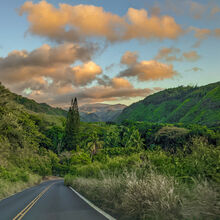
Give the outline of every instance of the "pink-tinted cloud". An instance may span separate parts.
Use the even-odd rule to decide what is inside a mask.
[[[191,52],[187,52],[183,53],[183,57],[188,61],[197,61],[200,57],[197,53],[196,51],[189,51]]]
[[[25,95],[40,102],[46,102],[57,106],[64,107],[69,104],[70,98],[76,96],[80,99],[81,103],[90,102],[97,102],[115,100],[128,99],[131,97],[144,97],[158,90],[145,88],[143,89],[135,88],[127,79],[120,77],[109,78],[108,76],[102,75],[102,71],[101,67],[89,59],[93,55],[93,50],[84,50],[85,48],[71,44],[64,44],[53,48],[48,45],[44,45],[41,47],[30,52],[26,51],[14,51],[10,53],[6,57],[0,58],[0,77],[2,82],[14,92]],[[72,66],[76,60],[84,61],[81,65]],[[86,86],[94,81],[98,81],[98,85],[91,87]]]
[[[218,7],[217,5],[213,7],[210,12],[211,16],[213,16],[220,12],[220,7]]]
[[[214,36],[220,38],[220,28],[216,28],[214,31]]]
[[[73,44],[64,44],[53,48],[48,45],[44,45],[41,47],[30,52],[26,51],[19,51],[15,50],[10,53],[6,57],[0,58],[0,78],[3,83],[12,85],[16,85],[16,88],[22,89],[22,87],[26,87],[28,83],[31,89],[36,90],[40,87],[44,87],[49,83],[47,79],[52,82],[59,82],[64,85],[65,84],[71,83],[76,86],[83,86],[88,84],[95,80],[97,75],[102,74],[102,69],[96,64],[90,60],[91,57],[94,51],[93,48],[86,47],[86,48]],[[84,62],[82,65],[72,66],[77,60]]]
[[[43,67],[58,66],[62,65],[71,64],[78,60],[82,61],[83,62],[90,60],[96,49],[94,47],[90,46],[83,47],[78,45],[69,43],[65,43],[55,47],[52,47],[46,44],[30,52],[29,52],[25,50],[18,51],[20,50],[15,50],[9,53],[7,57],[3,58],[0,58],[0,65],[1,69],[6,68],[14,67],[18,68],[24,66],[28,66]]]
[[[125,70],[121,72],[120,72],[119,76],[122,77],[137,77],[137,78],[139,81],[162,80],[166,79],[171,78],[177,74],[177,72],[173,69],[173,65],[164,64],[154,60],[149,60],[151,61],[142,61],[130,66]]]
[[[202,29],[195,27],[189,27],[189,31],[194,31],[194,36],[197,40],[193,45],[194,48],[198,48],[201,44],[203,40],[207,39],[212,33],[212,31],[210,29],[206,28],[202,28]]]
[[[196,51],[191,51],[182,53],[180,50],[181,49],[170,47],[172,48],[164,48],[160,49],[158,53],[155,58],[157,60],[164,60],[168,62],[177,61],[188,61],[192,62],[198,60],[200,57]]]
[[[163,47],[165,48],[160,49],[158,53],[155,58],[157,60],[164,60],[168,62],[175,61],[180,61],[182,60],[181,57],[176,56],[179,55],[180,51],[180,49],[172,47],[171,48],[167,48]]]
[[[127,99],[135,97],[145,97],[157,91],[157,90],[145,88],[146,89],[126,88],[114,88],[110,86],[93,86],[95,87],[87,88],[83,88],[77,89],[73,92],[68,93],[59,95],[56,94],[56,96],[49,93],[45,93],[40,96],[41,97],[35,95],[29,96],[40,101],[43,100],[47,100],[48,97],[51,97],[50,104],[62,107],[67,105],[68,107],[70,101],[72,97],[77,97],[80,103],[80,104],[87,103],[93,103],[107,101],[112,101],[117,100],[119,101],[123,99]]]
[[[76,66],[68,69],[68,74],[70,74],[70,78],[73,77],[72,80],[71,80],[74,85],[79,86],[84,86],[90,83],[96,79],[96,77],[102,73],[102,71],[101,67],[94,63],[95,62],[90,61],[90,62],[84,64],[80,66]]]
[[[137,63],[138,56],[137,52],[134,52],[129,51],[125,52],[121,59],[121,64],[132,65],[136,63]]]
[[[40,2],[35,4],[31,2],[25,2],[23,6],[20,9],[20,15],[27,14],[27,18],[30,24],[29,32],[33,34],[46,37],[52,40],[55,40],[59,42],[64,41],[83,41],[89,37],[101,37],[111,42],[135,39],[177,39],[183,32],[181,26],[176,23],[173,17],[167,15],[163,16],[158,16],[154,15],[150,17],[145,9],[139,9],[129,8],[127,14],[121,17],[115,14],[106,11],[101,7],[90,5],[77,5],[73,6],[66,4],[59,4],[59,8],[55,8],[52,4],[50,4],[45,1]]]
[[[194,31],[194,34],[195,38],[199,39],[200,40],[206,39],[211,33],[211,30],[207,28],[199,29],[201,28],[191,27],[190,26],[190,30]]]
[[[195,72],[202,71],[202,69],[198,67],[194,67],[185,71],[194,71]]]
[[[121,89],[126,88],[133,88],[132,84],[126,79],[118,77],[114,77],[111,81],[111,83],[112,87],[118,89],[123,88]]]

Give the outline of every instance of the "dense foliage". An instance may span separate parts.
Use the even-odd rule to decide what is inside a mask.
[[[218,119],[213,127],[190,123],[156,123],[152,122],[124,120],[119,124],[111,122],[106,123],[102,122],[93,123],[79,122],[77,103],[73,101],[66,119],[62,116],[37,112],[38,107],[30,109],[23,105],[16,102],[12,93],[0,85],[0,197],[3,197],[29,186],[38,183],[42,177],[52,175],[65,176],[65,184],[73,186],[96,204],[120,219],[217,219],[219,215],[220,153],[220,132]]]
[[[11,93],[0,84],[0,160],[0,197],[7,195],[28,186],[28,185],[36,183],[40,181],[41,177],[49,175],[56,174],[56,168],[59,160],[57,155],[52,151],[55,147],[55,140],[60,137],[55,132],[51,133],[51,131],[58,127],[58,134],[62,129],[63,117],[43,114],[39,114],[31,112],[24,108],[24,106],[18,104],[14,100],[14,94]]]
[[[133,104],[123,110],[123,111],[116,120],[117,121],[121,122],[124,120],[129,119],[135,121],[144,121],[160,123],[191,123],[205,125],[209,126],[216,127],[220,125],[220,82],[209,84],[209,85],[198,87],[193,87],[189,86],[185,87],[181,86],[176,88],[168,89],[162,91],[154,94],[147,97],[143,100]]]

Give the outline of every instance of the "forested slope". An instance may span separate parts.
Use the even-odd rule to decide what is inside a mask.
[[[45,103],[38,103],[35,101],[31,99],[29,99],[11,92],[7,89],[0,83],[0,91],[1,99],[4,97],[8,98],[5,100],[10,101],[8,100],[16,102],[15,103],[23,105],[26,109],[30,110],[37,113],[43,113],[53,115],[55,115],[66,116],[68,112],[60,108],[56,108],[52,107]]]
[[[62,133],[62,125],[65,118],[59,115],[55,115],[56,110],[51,107],[47,108],[51,112],[45,111],[49,114],[41,113],[35,113],[29,109],[43,111],[40,104],[12,93],[0,84],[0,198],[20,190],[39,181],[43,176],[55,174],[53,169],[58,161],[58,157],[54,152],[58,149],[53,149],[57,146],[54,142],[58,142],[59,132]],[[22,100],[24,101],[23,105],[17,103]]]
[[[120,122],[127,119],[137,121],[145,121],[161,123],[193,123],[205,125],[210,126],[220,126],[220,82],[209,84],[209,85],[198,87],[193,87],[189,86],[185,87],[181,86],[176,88],[167,89],[154,94],[147,97],[145,99],[131,105],[123,110],[123,111],[116,120]]]

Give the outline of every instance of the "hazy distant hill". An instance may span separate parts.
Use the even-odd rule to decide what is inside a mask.
[[[166,123],[174,123],[178,122],[187,123],[195,123],[202,124],[210,126],[220,126],[220,82],[216,82],[205,86],[197,87],[186,86],[186,87],[181,86],[176,88],[167,89],[154,94],[147,97],[145,99],[131,105],[124,109],[121,114],[117,117],[116,121],[122,121],[128,119],[128,120],[141,121],[157,122]]]
[[[115,105],[111,105],[99,103],[95,103],[97,104],[88,104],[84,105],[79,108],[81,119],[81,121],[90,122],[109,121],[113,121],[122,111],[126,106],[126,105],[117,104]],[[11,92],[7,89],[0,83],[0,98],[3,103],[4,98],[6,103],[7,102],[12,101],[19,104],[23,106],[28,110],[38,113],[43,113],[48,115],[65,116],[67,115],[67,111],[63,109],[59,108],[55,108],[45,103],[38,103],[35,101],[16,94]]]
[[[83,121],[89,122],[93,122],[104,121],[104,122],[109,121],[114,121],[126,106],[124,105],[119,104],[113,105],[98,103],[94,104],[88,104],[84,105],[79,108],[81,119]]]

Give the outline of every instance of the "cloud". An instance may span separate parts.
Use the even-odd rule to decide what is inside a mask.
[[[125,35],[125,39],[142,38],[149,39],[158,38],[161,40],[167,38],[171,39],[175,39],[179,37],[183,32],[182,28],[176,23],[173,17],[169,16],[165,16],[159,17],[155,16],[149,17],[147,11],[143,9],[139,10],[131,8],[129,8],[126,16],[130,23],[127,28],[127,31]]]
[[[111,81],[110,77],[106,76],[108,75],[103,74],[101,77],[97,77],[96,79],[99,85],[108,86],[110,85]]]
[[[139,81],[160,80],[171,78],[177,74],[177,72],[173,70],[173,65],[169,64],[171,65],[164,64],[154,60],[149,60],[151,61],[142,61],[130,66],[125,70],[121,72],[120,71],[119,77],[137,77],[137,78]]]
[[[102,72],[102,71],[101,67],[94,63],[95,62],[90,61],[90,62],[84,64],[80,66],[76,66],[71,68],[68,68],[68,71],[67,71],[70,76],[70,80],[72,76],[72,78],[71,83],[72,81],[73,85],[80,86],[84,86],[90,83],[96,79],[96,76],[101,74]]]
[[[138,56],[137,52],[134,52],[128,51],[126,52],[125,52],[121,59],[121,64],[131,65],[137,63]]]
[[[126,79],[118,77],[116,77],[112,79],[111,82],[112,87],[117,89],[124,88],[133,88],[133,87],[130,82]]]
[[[75,42],[84,41],[90,37],[100,37],[112,42],[129,40],[134,39],[177,39],[183,32],[181,26],[176,23],[173,17],[167,15],[163,16],[158,16],[154,15],[151,17],[148,16],[148,12],[144,9],[139,9],[129,8],[127,14],[121,17],[115,14],[106,11],[101,7],[90,5],[77,5],[73,6],[66,4],[59,4],[59,8],[55,8],[52,4],[50,4],[45,1],[40,2],[35,4],[31,2],[25,2],[20,9],[20,15],[27,14],[27,18],[30,24],[29,32],[35,35],[42,36],[60,42],[66,41]]]
[[[183,53],[183,57],[188,61],[197,61],[200,57],[197,53],[196,51],[189,51],[191,52],[187,52]]]
[[[181,61],[181,57],[177,57],[177,53],[178,54],[180,53],[180,49],[172,47],[170,48],[164,48],[160,49],[158,53],[155,58],[157,60],[164,60],[168,62],[175,61]]]
[[[214,36],[216,37],[220,37],[220,28],[216,28],[214,31]]]
[[[212,33],[212,31],[210,29],[206,28],[201,29],[196,27],[191,27],[193,26],[189,27],[189,30],[194,31],[194,37],[197,38],[197,42],[194,43],[192,47],[197,48],[200,46],[201,42],[209,37]]]
[[[157,60],[164,60],[168,62],[177,61],[188,61],[192,62],[198,60],[200,57],[197,53],[196,51],[192,51],[181,53],[179,52],[181,52],[179,48],[175,48],[171,47],[172,48],[164,48],[160,49],[158,53],[155,58]]]
[[[52,82],[59,82],[63,85],[70,83],[76,86],[83,86],[88,84],[95,80],[97,75],[102,74],[102,69],[96,64],[90,60],[90,59],[94,52],[94,48],[85,47],[85,48],[78,45],[68,43],[67,44],[60,45],[53,48],[48,45],[45,45],[30,52],[24,50],[20,51],[16,50],[9,53],[6,57],[0,58],[0,77],[2,82],[9,85],[14,84],[18,91],[25,89],[28,84],[31,90],[38,90],[46,86]],[[84,63],[82,65],[72,66],[76,61],[81,61]]]
[[[45,93],[40,96],[33,94],[30,97],[35,99],[39,101],[44,100],[48,100],[48,96],[50,99],[49,103],[53,105],[62,107],[67,106],[68,106],[70,101],[72,97],[77,97],[79,101],[80,104],[89,103],[118,100],[119,101],[122,99],[128,99],[134,97],[145,97],[159,90],[157,90],[145,88],[146,89],[126,88],[114,88],[110,86],[93,86],[95,87],[87,88],[81,88],[77,89],[73,92],[58,95],[58,94],[54,95],[49,93]]]
[[[195,19],[201,19],[201,18],[204,14],[207,8],[207,6],[197,2],[192,1],[190,2],[189,3],[190,7],[190,11],[192,15]]]
[[[211,10],[210,12],[211,16],[213,16],[220,12],[220,8],[218,6],[214,6]]]
[[[78,97],[81,103],[97,102],[115,100],[128,99],[131,97],[144,97],[158,90],[155,89],[141,88],[136,88],[126,79],[119,77],[110,78],[106,75],[102,75],[102,70],[100,66],[88,59],[92,56],[93,50],[86,50],[74,44],[64,44],[53,48],[48,45],[44,45],[41,47],[29,52],[24,50],[11,52],[6,57],[0,58],[0,78],[2,82],[14,92],[21,94],[40,102],[46,102],[53,105],[63,107],[69,105],[69,100],[73,97]],[[94,81],[98,81],[98,85],[91,87],[86,87]],[[83,62],[81,65],[72,65],[79,60]]]
[[[80,104],[91,103],[101,102],[106,101],[119,101],[124,99],[128,100],[135,97],[145,97],[153,93],[161,90],[161,88],[151,88],[153,89],[145,88],[135,88],[132,86],[121,86],[119,87],[111,85],[105,86],[99,85],[91,87],[82,87],[74,88],[71,84],[60,86],[59,83],[55,83],[44,89],[34,90],[27,94],[24,93],[22,94],[26,96],[39,102],[46,102],[54,106],[58,106],[64,108],[68,107],[70,102],[71,98],[77,97]],[[119,85],[123,85],[122,80]],[[117,79],[117,83],[119,82]]]
[[[99,85],[108,87],[109,86],[113,88],[119,89],[122,88],[133,88],[133,85],[126,79],[120,77],[116,77],[112,78],[112,79],[105,75],[102,75],[102,77],[97,77],[97,81]]]
[[[194,67],[185,71],[194,71],[195,72],[202,71],[202,69],[198,67]]]
[[[92,46],[82,47],[78,45],[74,44],[67,43],[54,47],[53,48],[46,44],[30,52],[29,52],[25,50],[19,51],[20,50],[15,50],[9,53],[7,57],[3,58],[0,58],[0,69],[14,67],[18,68],[24,66],[28,66],[43,67],[58,66],[62,65],[71,64],[78,60],[82,61],[83,62],[90,60],[92,56],[96,49]]]
[[[193,26],[189,27],[189,31],[194,31],[194,36],[197,40],[197,42],[193,44],[193,46],[191,47],[198,48],[200,46],[201,42],[209,37],[212,33],[212,31],[210,29],[206,28],[201,29],[196,27],[191,27]]]
[[[206,28],[202,29],[194,27],[190,27],[191,30],[195,32],[194,33],[195,38],[196,38],[200,40],[206,39],[211,33],[211,30]]]

